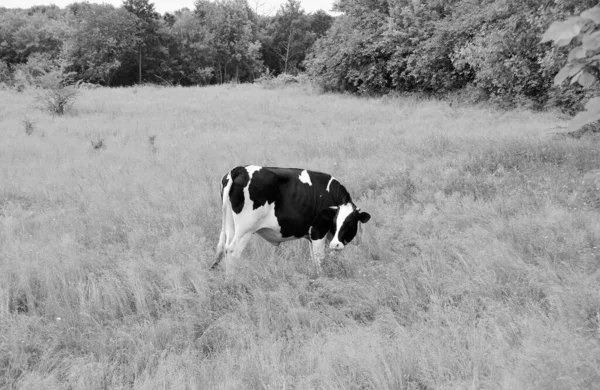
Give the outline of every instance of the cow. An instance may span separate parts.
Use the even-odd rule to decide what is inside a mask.
[[[303,238],[309,239],[311,245],[311,256],[318,275],[321,269],[321,261],[325,256],[325,249],[328,241],[330,249],[341,250],[355,237],[359,223],[367,223],[371,216],[357,207],[345,187],[331,175],[304,169],[292,168],[264,167],[250,165],[236,167],[223,176],[221,183],[222,215],[222,227],[216,253],[216,260],[211,268],[215,268],[224,256],[225,274],[230,275],[234,266],[252,235],[256,233],[271,244],[277,246],[286,241]]]

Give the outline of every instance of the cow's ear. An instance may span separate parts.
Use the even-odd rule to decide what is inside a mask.
[[[370,214],[369,214],[365,212],[360,212],[358,215],[358,219],[362,224],[367,223],[370,219],[371,218]]]
[[[313,240],[321,239],[326,236],[329,231],[335,226],[333,222],[339,207],[330,207],[322,210],[318,213],[313,222],[310,234],[310,238]]]

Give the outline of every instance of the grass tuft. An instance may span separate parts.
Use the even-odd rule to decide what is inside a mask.
[[[36,127],[34,122],[28,118],[24,118],[26,119],[23,119],[22,123],[24,127],[26,135],[32,135]]]
[[[91,145],[94,150],[106,149],[106,145],[104,141],[104,139],[100,138],[101,139],[94,140],[90,140]]]

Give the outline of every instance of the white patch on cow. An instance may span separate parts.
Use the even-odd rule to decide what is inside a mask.
[[[244,204],[240,213],[234,215],[236,230],[241,231],[249,231],[254,232],[260,228],[260,224],[263,218],[267,217],[269,212],[268,207],[268,203],[256,209],[253,209],[254,203],[250,197],[249,188],[253,175],[263,167],[251,165],[246,167],[246,169],[250,177],[248,183],[243,189],[244,199]]]
[[[337,180],[332,176],[329,181],[327,185],[326,190],[328,193],[330,190],[330,186],[333,180]]]
[[[312,183],[309,175],[307,171],[308,170],[303,170],[300,175],[299,178],[302,183],[308,184],[312,187]]]
[[[262,228],[266,221],[271,221],[270,214],[273,213],[274,205],[266,204],[256,209],[253,209],[253,202],[248,198],[249,194],[248,187],[244,188],[245,202],[243,208],[239,214],[232,213],[233,224],[235,229],[233,240],[227,246],[227,250],[225,268],[227,274],[231,274],[235,262],[234,259],[239,259],[244,248],[253,234]]]
[[[273,203],[271,204],[266,204],[262,207],[267,207],[266,213],[259,222],[256,232],[258,234],[264,239],[277,247],[281,242],[289,241],[297,238],[293,236],[291,237],[283,237],[281,233],[281,228],[275,215],[275,204]]]
[[[260,166],[250,165],[246,167],[245,167],[251,179],[253,174],[258,171],[262,169],[262,167]]]
[[[248,183],[243,189],[244,199],[244,206],[239,214],[234,215],[236,230],[247,231],[253,230],[251,231],[253,232],[257,230],[262,219],[268,215],[268,203],[254,210],[253,207],[254,203],[250,197],[249,188],[253,176],[255,172],[259,171],[262,167],[250,165],[245,168],[250,176]]]
[[[231,187],[232,181],[230,172],[227,176],[225,187],[221,182],[221,190],[223,194],[222,203],[222,227],[219,240],[217,247],[217,257],[219,260],[224,251],[227,244],[229,244],[228,240],[233,239],[233,234],[234,230],[232,217],[230,216],[231,212],[231,207],[229,199],[229,192]]]
[[[330,244],[330,249],[344,249],[344,244],[339,241],[339,232],[341,228],[343,223],[346,219],[354,210],[352,203],[346,203],[348,204],[340,205],[339,209],[335,223],[336,224],[336,228],[334,236]]]
[[[267,241],[276,246],[285,241],[296,239],[296,237],[282,237],[281,228],[275,215],[275,203],[270,204],[266,203],[254,210],[254,203],[250,196],[249,187],[254,174],[259,171],[262,167],[252,165],[245,167],[250,177],[249,182],[243,190],[245,201],[241,212],[234,216],[236,230],[242,233],[246,232],[250,234],[254,233],[258,234]]]

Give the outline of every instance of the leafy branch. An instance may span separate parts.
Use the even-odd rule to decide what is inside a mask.
[[[575,46],[569,51],[566,64],[557,74],[554,79],[554,85],[559,86],[569,78],[571,86],[576,83],[586,89],[591,87],[597,80],[600,69],[600,5],[581,12],[580,16],[575,16],[563,21],[554,21],[544,34],[540,43],[552,42],[559,47],[564,47],[574,42]],[[568,127],[569,132],[578,130],[587,124],[600,120],[600,96],[589,100],[585,106],[585,110],[577,114],[571,121]]]

